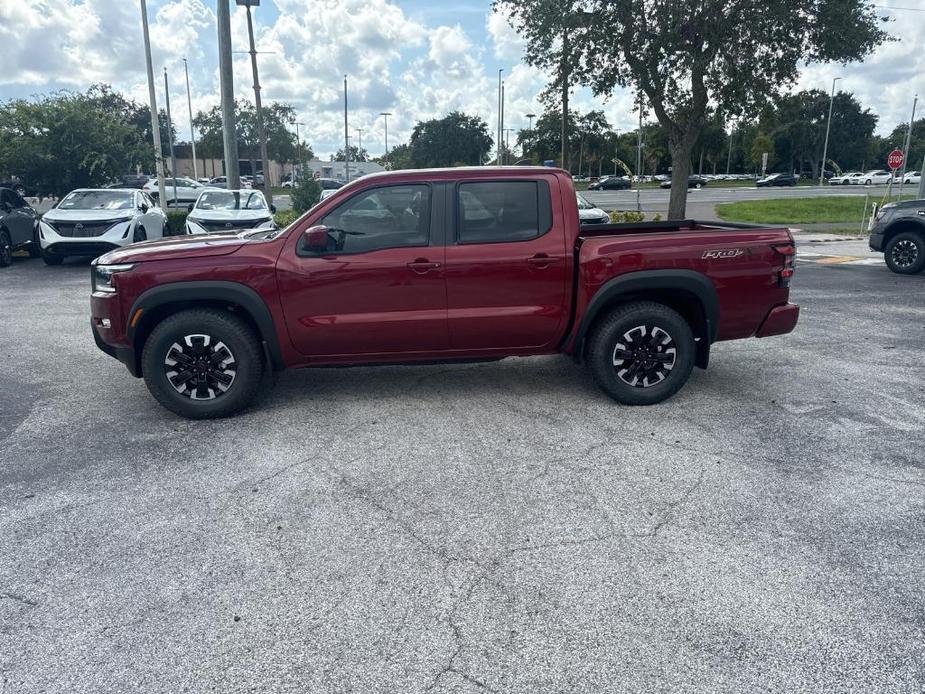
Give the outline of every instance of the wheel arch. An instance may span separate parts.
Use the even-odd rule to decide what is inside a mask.
[[[227,281],[194,281],[164,284],[147,290],[136,299],[126,318],[128,323],[127,334],[134,351],[134,376],[142,376],[141,357],[145,343],[157,324],[169,316],[184,310],[196,308],[211,308],[232,313],[242,319],[254,332],[262,344],[265,357],[274,370],[281,370],[285,367],[273,318],[266,303],[254,289],[239,283]]]
[[[578,327],[574,343],[574,356],[580,360],[584,359],[587,346],[587,339],[597,322],[612,309],[636,301],[654,301],[674,309],[688,322],[697,340],[696,366],[704,369],[708,366],[710,346],[717,338],[720,312],[718,295],[714,285],[704,274],[689,270],[651,270],[628,273],[606,282],[593,296]]]
[[[917,232],[925,239],[925,221],[921,221],[915,217],[907,217],[898,220],[889,225],[884,231],[883,240],[883,248],[885,249],[886,245],[892,238],[901,233],[908,232]]]

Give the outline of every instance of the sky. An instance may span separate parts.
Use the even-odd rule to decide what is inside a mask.
[[[458,110],[485,118],[492,133],[497,120],[497,70],[504,68],[506,127],[527,128],[526,114],[543,112],[536,98],[547,78],[521,61],[523,43],[504,17],[492,12],[490,0],[264,0],[253,11],[263,102],[281,101],[296,106],[302,137],[324,159],[343,145],[343,77],[348,74],[349,130],[354,139],[362,128],[362,144],[374,157],[385,150],[383,110],[389,112],[389,147],[407,140],[416,122]],[[62,89],[83,90],[93,83],[105,82],[140,102],[148,101],[139,0],[0,0],[0,99],[25,98]],[[879,12],[894,19],[888,30],[900,40],[883,45],[861,65],[814,65],[803,70],[796,88],[830,89],[833,77],[841,77],[838,89],[852,92],[880,117],[878,132],[884,135],[909,118],[915,92],[925,93],[925,58],[920,29],[925,23],[925,0],[881,0]],[[182,58],[188,59],[194,113],[218,104],[217,37],[214,0],[147,0],[159,109],[164,107],[163,68],[167,67],[173,118],[181,140],[190,138]],[[614,128],[625,130],[637,127],[631,94],[618,91],[605,100],[581,89],[573,96],[573,107],[582,112],[601,108]],[[235,95],[254,100],[249,55],[234,55]],[[248,50],[245,10],[232,4],[232,41],[235,52]]]

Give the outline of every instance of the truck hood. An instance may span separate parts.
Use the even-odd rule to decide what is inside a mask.
[[[97,259],[100,265],[118,264],[183,258],[221,256],[233,253],[248,241],[241,236],[236,234],[214,234],[210,235],[201,235],[181,236],[132,244],[109,252]]]

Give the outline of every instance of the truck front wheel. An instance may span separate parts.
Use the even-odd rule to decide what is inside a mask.
[[[263,372],[263,362],[259,342],[250,327],[238,317],[228,312],[209,309],[193,309],[170,315],[155,327],[145,344],[142,356],[142,370],[148,390],[162,406],[181,416],[194,419],[216,418],[230,415],[248,406],[257,395]]]
[[[885,262],[892,272],[900,274],[915,274],[925,268],[925,234],[918,233],[913,231],[907,231],[898,234],[891,238],[884,249]]]
[[[616,401],[628,405],[651,405],[664,401],[676,393],[688,379],[694,364],[695,342],[691,328],[683,317],[671,308],[659,303],[640,301],[620,306],[602,319],[595,328],[589,342],[588,362],[594,379],[600,388]]]

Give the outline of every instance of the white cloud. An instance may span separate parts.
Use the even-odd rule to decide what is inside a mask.
[[[376,154],[383,150],[382,110],[394,113],[388,126],[391,146],[407,139],[416,121],[441,116],[452,109],[483,117],[493,134],[497,117],[497,69],[505,68],[507,126],[526,127],[526,113],[542,113],[536,98],[548,80],[542,72],[522,63],[523,41],[502,14],[491,12],[489,2],[463,2],[457,6],[405,4],[400,0],[266,0],[254,15],[259,67],[264,100],[293,103],[310,142],[321,155],[332,152],[343,144],[343,74],[349,74],[350,129],[364,128],[363,141]],[[106,81],[138,101],[148,101],[138,0],[0,0],[0,36],[4,69],[0,76],[0,98],[65,87],[83,89],[93,82]],[[194,110],[206,110],[218,103],[217,43],[213,2],[206,0],[148,0],[158,101],[163,106],[162,67],[168,67],[174,117],[183,138],[188,133],[182,57],[188,58]],[[832,76],[843,76],[840,88],[850,91],[881,116],[879,131],[885,133],[908,118],[913,94],[919,89],[925,96],[925,59],[917,34],[925,13],[892,11],[899,20],[889,28],[904,40],[883,46],[862,65],[811,67],[802,74],[797,88],[830,88]],[[602,108],[610,122],[622,131],[636,127],[633,94],[618,90],[607,101],[594,97],[588,89],[574,90],[572,107],[582,112]],[[253,98],[250,58],[243,53],[234,55],[235,91],[238,97]],[[234,50],[247,51],[245,11],[231,6]],[[925,0],[902,0],[901,6],[925,9]]]

